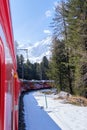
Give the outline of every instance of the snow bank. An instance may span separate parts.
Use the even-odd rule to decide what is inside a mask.
[[[58,95],[52,95],[54,94],[48,95],[46,95],[47,105],[47,109],[46,107],[45,94],[39,92],[35,92],[34,94],[33,92],[33,95],[37,101],[39,106],[43,106],[44,109],[49,115],[56,123],[57,124],[59,125],[62,130],[87,130],[87,107],[75,106],[67,103],[66,105],[64,101],[65,100],[61,100],[59,99],[55,100],[54,96],[55,97],[56,96],[57,97]],[[61,95],[66,95],[65,93],[61,93]]]
[[[57,125],[59,124],[56,124],[54,120],[47,114],[47,112],[42,109],[40,109],[42,108],[38,106],[37,99],[36,101],[33,95],[33,93],[31,93],[29,94],[24,96],[24,112],[25,118],[26,130],[61,130],[61,128]],[[37,95],[40,97],[40,94]]]

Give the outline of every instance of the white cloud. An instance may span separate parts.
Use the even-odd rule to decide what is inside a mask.
[[[49,10],[48,9],[45,13],[46,18],[47,17],[51,17],[52,15],[51,11]]]
[[[51,34],[51,31],[49,30],[44,30],[43,32],[47,34]]]

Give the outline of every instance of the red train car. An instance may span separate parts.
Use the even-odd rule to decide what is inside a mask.
[[[18,105],[19,87],[19,81],[18,79],[16,69],[17,71],[16,61],[16,57],[14,47],[14,42],[12,29],[11,16],[10,11],[9,0],[0,0],[0,130],[18,130]]]
[[[54,80],[21,80],[21,91],[35,90],[42,89],[50,88],[54,87]]]

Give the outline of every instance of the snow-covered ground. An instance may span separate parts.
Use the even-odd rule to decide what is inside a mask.
[[[66,104],[65,105],[64,100],[55,100],[56,95],[52,94],[48,95],[45,94],[40,91],[35,91],[37,92],[32,92],[24,96],[24,106],[25,116],[26,130],[87,130],[87,107],[86,107],[75,106],[70,104]]]

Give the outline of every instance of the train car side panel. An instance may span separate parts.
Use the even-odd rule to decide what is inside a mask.
[[[11,18],[9,0],[0,0],[0,44],[1,42],[0,49],[0,113],[0,130],[18,130],[18,109],[14,109],[18,107],[15,106],[18,106],[19,87],[15,85],[18,85],[18,80],[17,76],[15,79],[15,75],[17,68],[16,61],[16,57],[14,47],[14,43],[12,29]]]
[[[0,37],[0,130],[3,130],[4,128],[4,103],[5,99],[4,99],[5,97],[4,93],[5,89],[4,91],[5,88],[2,86],[5,86],[5,81],[4,83],[5,75],[5,63],[4,65],[5,61],[4,52],[4,48]]]

